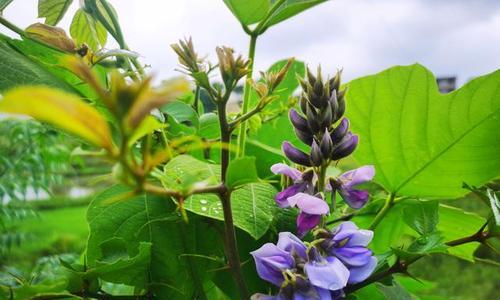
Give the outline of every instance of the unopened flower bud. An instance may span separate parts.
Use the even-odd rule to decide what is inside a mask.
[[[322,164],[323,158],[321,150],[319,146],[315,140],[313,140],[313,142],[311,146],[310,156],[313,166],[319,166]]]
[[[300,165],[307,166],[311,166],[311,163],[309,155],[296,148],[288,142],[286,140],[282,145],[282,149],[286,157],[291,160],[291,161]]]
[[[317,132],[320,130],[320,126],[317,113],[316,112],[315,108],[310,105],[308,105],[306,109],[307,122],[309,126],[309,127],[312,131],[313,132]]]
[[[322,139],[320,143],[320,148],[323,155],[323,157],[329,157],[331,153],[333,150],[333,143],[331,139],[330,134],[328,131],[328,129],[325,129],[325,133],[323,135]]]
[[[322,110],[321,119],[321,127],[324,128],[329,128],[332,122],[333,116],[332,112],[331,107],[332,106],[328,105]]]
[[[290,120],[293,126],[297,129],[304,132],[308,132],[309,130],[308,124],[306,119],[302,116],[294,109],[292,108],[289,113]]]
[[[357,135],[353,135],[349,132],[344,138],[342,142],[337,146],[335,148],[333,151],[331,158],[333,160],[338,160],[347,156],[351,154],[355,149],[358,143],[358,137]]]
[[[336,128],[332,131],[331,135],[331,139],[334,143],[338,143],[341,141],[348,131],[349,125],[349,120],[346,118],[344,118]]]
[[[297,137],[303,142],[307,145],[311,145],[311,144],[313,140],[313,134],[308,131],[303,131],[299,129],[295,128],[294,130]]]

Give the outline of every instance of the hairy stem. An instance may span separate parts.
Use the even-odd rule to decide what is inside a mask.
[[[225,233],[225,243],[226,253],[230,268],[232,272],[240,293],[241,299],[249,299],[248,290],[242,273],[237,244],[236,235],[232,213],[231,202],[231,191],[226,188],[219,195],[223,209]],[[225,145],[230,145],[231,134],[226,114],[226,101],[219,101],[218,106],[219,121],[221,130],[221,142],[223,145],[221,148],[221,181],[224,183],[226,179],[226,175],[230,157],[229,156],[229,149]]]
[[[394,204],[395,194],[391,193],[387,198],[385,202],[383,207],[381,209],[377,214],[372,222],[369,227],[370,230],[374,230],[377,226],[387,214]]]
[[[250,63],[248,67],[249,71],[246,77],[246,82],[245,82],[243,99],[242,108],[241,114],[244,115],[248,112],[250,104],[250,91],[251,87],[250,84],[250,80],[252,79],[255,54],[256,42],[257,42],[258,34],[250,34],[250,42],[249,47],[248,56]],[[237,157],[241,157],[245,155],[246,132],[247,130],[246,122],[243,121],[239,130],[237,145],[238,145],[237,152]]]

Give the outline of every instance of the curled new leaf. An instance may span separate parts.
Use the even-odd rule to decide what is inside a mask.
[[[75,44],[73,40],[67,36],[66,32],[61,28],[40,23],[35,23],[26,28],[25,32],[29,37],[37,40],[63,51],[69,52],[73,52],[75,49]]]
[[[39,86],[27,86],[11,90],[4,94],[4,98],[0,102],[0,112],[27,115],[32,117],[40,121],[49,123],[80,137],[95,145],[106,149],[112,151],[112,140],[109,127],[104,119],[97,110],[80,100],[77,96],[61,91],[52,88]]]
[[[173,100],[189,91],[189,83],[185,79],[179,78],[171,80],[164,86],[160,92],[152,91],[146,91],[140,95],[139,99],[136,99],[129,111],[127,117],[128,126],[132,128],[136,127],[150,112],[150,111],[163,105]]]

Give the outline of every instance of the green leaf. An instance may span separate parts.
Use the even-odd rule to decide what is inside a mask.
[[[142,261],[149,257],[143,277],[140,277],[141,269],[129,272],[112,273],[106,277],[116,283],[121,283],[135,281],[134,286],[146,285],[158,299],[191,299],[196,298],[196,294],[193,273],[197,274],[198,278],[203,281],[209,279],[212,273],[199,271],[219,267],[210,260],[202,259],[196,259],[196,264],[189,263],[191,258],[182,255],[194,253],[204,256],[209,256],[221,254],[220,240],[213,229],[209,228],[194,215],[190,216],[190,224],[183,223],[175,212],[175,206],[172,201],[163,197],[144,195],[133,196],[125,201],[115,202],[110,205],[106,205],[109,200],[130,192],[129,188],[122,186],[115,186],[97,195],[90,205],[87,214],[90,230],[86,254],[86,262],[90,269],[102,267],[102,260],[121,261],[116,257],[122,257],[126,255],[131,259],[141,260],[139,266],[143,266]],[[151,255],[147,256],[147,248],[150,244]],[[127,249],[121,249],[124,244]],[[126,243],[120,243],[120,239]]]
[[[236,158],[230,162],[227,170],[226,179],[226,183],[229,189],[233,189],[244,184],[256,182],[259,180],[256,167],[255,161],[255,157],[244,157],[240,158]]]
[[[280,7],[280,8],[275,11],[266,24],[265,27],[269,27],[286,20],[312,7],[327,1],[329,0],[286,0]],[[277,0],[272,0],[273,3],[277,2]]]
[[[175,157],[165,165],[163,174],[160,178],[163,185],[167,188],[181,190],[188,190],[195,184],[215,184],[220,181],[220,166],[203,162],[188,155],[181,155]]]
[[[485,219],[475,214],[467,212],[457,208],[441,204],[439,208],[439,221],[437,229],[440,231],[443,236],[445,241],[449,241],[469,236],[477,232],[486,221]],[[474,257],[474,252],[480,244],[475,242],[473,243],[469,243],[462,245],[448,248],[448,253],[466,260],[473,261]]]
[[[220,126],[219,122],[218,117],[215,113],[206,113],[201,116],[199,120],[199,133],[198,131],[199,136],[208,140],[214,140],[220,138]]]
[[[151,116],[146,116],[142,121],[139,126],[135,129],[131,135],[128,140],[128,146],[130,147],[141,138],[155,131],[166,127],[166,125],[158,121],[155,117]]]
[[[403,210],[403,218],[407,225],[408,225],[417,232],[421,235],[429,234],[434,232],[438,223],[439,219],[438,210],[439,202],[435,201],[420,201],[416,200],[406,204]]]
[[[67,84],[52,74],[45,68],[35,62],[19,51],[10,44],[11,40],[10,38],[0,35],[0,68],[3,72],[0,72],[0,93],[10,88],[25,84],[41,84],[61,88],[69,91],[74,90]],[[48,47],[43,47],[48,49]]]
[[[100,278],[100,279],[111,282],[125,284],[138,287],[143,289],[147,284],[147,273],[149,270],[149,266],[151,259],[151,243],[147,242],[140,242],[139,245],[137,254],[131,258],[128,254],[125,247],[126,243],[123,238],[113,238],[107,241],[106,241],[101,244],[101,252],[108,257],[103,257],[99,260],[96,261],[96,266],[86,271],[82,276],[83,278],[88,279]],[[123,255],[116,256],[117,251],[122,250],[124,251]],[[121,245],[117,246],[116,241],[121,241]],[[112,243],[114,245],[105,245]]]
[[[82,9],[79,9],[75,14],[73,18],[72,22],[70,26],[70,31],[71,37],[75,39],[78,44],[86,43],[91,49],[95,51],[102,47],[106,44],[107,36],[107,32],[103,25],[89,14]]]
[[[224,2],[234,15],[242,24],[246,25],[250,25],[258,22],[262,20],[266,16],[268,11],[270,7],[270,0],[224,0]]]
[[[64,16],[67,11],[73,0],[38,0],[38,18],[45,18],[45,24],[52,25],[57,25]]]
[[[175,100],[161,107],[160,110],[165,113],[176,119],[177,122],[184,123],[189,126],[192,126],[198,129],[199,125],[198,115],[191,106],[183,102]]]
[[[3,10],[14,0],[0,0],[0,15],[3,11]]]
[[[397,281],[393,281],[393,285],[389,286],[384,285],[380,283],[376,283],[376,286],[381,293],[385,296],[385,299],[390,300],[412,300],[414,299],[411,294],[402,287]]]
[[[106,121],[96,109],[81,100],[75,95],[51,88],[42,86],[25,86],[13,89],[5,93],[3,98],[0,102],[0,111],[6,113],[28,115],[40,121],[52,124],[68,132],[80,137],[97,146],[111,151],[113,144],[110,129]]]
[[[272,185],[265,183],[253,183],[245,185],[241,188],[234,191],[231,195],[231,203],[234,221],[234,225],[250,234],[254,239],[258,239],[265,234],[271,224],[276,206],[273,199],[277,192]],[[198,194],[192,196],[185,201],[185,209],[197,214],[211,218],[223,221],[224,219],[222,207],[219,197],[214,194]]]
[[[500,71],[476,78],[458,90],[448,94],[439,94],[434,75],[419,64],[408,66],[391,68],[380,73],[349,82],[347,116],[351,119],[352,131],[360,135],[360,144],[353,156],[362,164],[374,164],[376,168],[376,180],[388,190],[399,195],[438,198],[451,198],[463,196],[467,191],[461,187],[463,182],[479,186],[500,175],[500,143],[500,83]]]

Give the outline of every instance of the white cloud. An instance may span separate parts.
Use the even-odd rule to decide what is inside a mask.
[[[339,67],[343,67],[346,78],[350,79],[382,70],[392,65],[419,62],[427,66],[437,75],[458,75],[460,83],[471,77],[492,71],[500,66],[498,51],[500,47],[500,1],[490,0],[469,1],[465,0],[337,0],[325,3],[271,29],[259,40],[256,62],[257,69],[264,69],[278,59],[294,56],[307,62],[313,67],[320,62],[325,71],[331,74]],[[192,36],[198,51],[214,59],[214,48],[218,45],[230,45],[239,52],[246,53],[248,38],[222,1],[192,0],[177,1],[141,0],[111,1],[118,11],[125,35],[131,48],[141,53],[144,62],[152,65],[152,71],[163,78],[175,74],[176,58],[168,46],[180,38]],[[4,12],[7,18],[23,28],[36,20],[36,0],[17,0]],[[63,27],[68,28],[71,20],[67,17],[62,23]],[[77,9],[76,0],[69,14]]]

